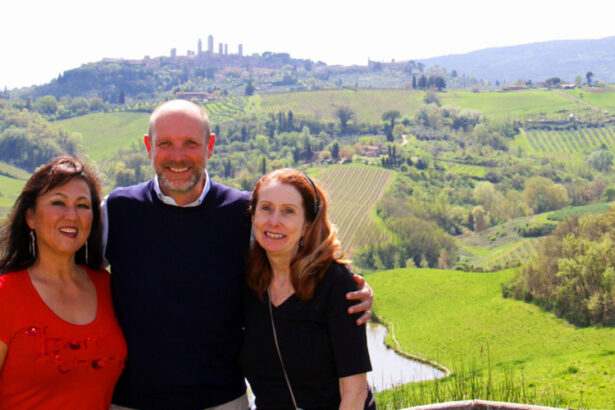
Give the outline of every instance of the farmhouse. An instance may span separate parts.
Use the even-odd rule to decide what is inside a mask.
[[[381,154],[385,154],[386,150],[384,146],[380,145],[363,145],[365,146],[360,146],[359,149],[364,156],[369,157],[376,158],[380,156]]]

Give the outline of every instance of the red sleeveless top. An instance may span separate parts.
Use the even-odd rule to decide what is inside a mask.
[[[31,281],[27,270],[0,275],[0,340],[8,346],[7,356],[0,372],[0,409],[109,409],[115,384],[122,371],[127,352],[126,343],[114,314],[110,291],[110,274],[104,270],[93,271],[85,268],[95,287],[97,298],[97,312],[94,320],[89,324],[75,325],[62,320],[43,301]]]

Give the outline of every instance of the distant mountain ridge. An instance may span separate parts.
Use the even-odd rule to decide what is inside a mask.
[[[607,82],[615,82],[615,36],[594,40],[560,40],[534,43],[512,46],[483,49],[463,54],[450,55],[418,60],[427,66],[437,65],[445,68],[450,72],[454,70],[461,74],[491,81],[512,82],[520,79],[534,82],[543,81],[551,77],[560,77],[562,81],[573,82],[576,76],[580,75],[585,79],[585,75],[589,70],[594,74],[594,78]]]

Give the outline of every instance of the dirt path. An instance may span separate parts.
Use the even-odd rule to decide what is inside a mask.
[[[602,109],[601,108],[583,101],[578,98],[563,91],[558,89],[553,89],[553,91],[561,95],[578,103],[586,106],[590,108],[595,111],[602,111]]]

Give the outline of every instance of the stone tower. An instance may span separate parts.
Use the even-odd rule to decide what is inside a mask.
[[[208,53],[209,55],[213,55],[214,49],[214,40],[212,35],[209,35],[208,38]]]

